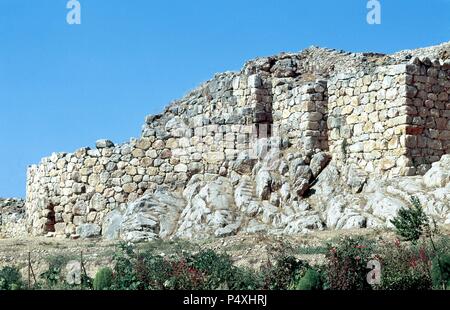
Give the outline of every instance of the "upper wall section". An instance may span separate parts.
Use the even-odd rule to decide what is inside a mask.
[[[449,100],[450,90],[450,64],[437,60],[433,62],[425,57],[423,62],[416,58],[411,63],[377,67],[372,69],[363,68],[355,74],[337,74],[328,81],[329,100],[328,105],[329,112],[328,123],[330,144],[332,155],[342,163],[355,163],[369,173],[375,172],[390,175],[408,175],[423,174],[431,167],[431,163],[438,161],[441,156],[450,152],[450,104]]]
[[[328,123],[331,153],[341,164],[350,163],[356,164],[369,173],[377,172],[382,173],[388,171],[393,175],[410,174],[408,170],[411,165],[405,157],[408,153],[406,143],[403,138],[408,124],[406,88],[406,64],[382,66],[369,70],[363,68],[355,74],[337,74],[330,79],[328,84],[329,100],[328,104],[329,114]]]
[[[437,60],[432,61],[426,57],[423,62],[416,58],[407,68],[405,94],[407,98],[406,101],[406,110],[408,117],[408,124],[410,125],[406,130],[405,142],[408,148],[408,156],[412,161],[412,165],[417,168],[417,172],[422,174],[430,168],[432,163],[438,161],[443,154],[450,154],[450,62],[442,63]]]

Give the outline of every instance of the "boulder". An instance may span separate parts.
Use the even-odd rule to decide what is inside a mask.
[[[426,186],[431,188],[434,187],[445,187],[450,181],[450,155],[444,155],[439,162],[433,163],[432,167],[423,177],[423,181]]]
[[[165,189],[159,189],[155,193],[146,195],[136,200],[128,205],[120,223],[120,238],[127,241],[136,242],[151,240],[159,238],[165,239],[169,237],[175,232],[178,218],[186,203],[184,199],[176,194]],[[110,227],[112,235],[115,233],[116,224]],[[120,220],[118,215],[114,215],[117,224]]]
[[[296,180],[294,185],[294,189],[296,193],[299,197],[303,197],[310,187],[309,180],[302,178],[300,178]]]
[[[80,236],[80,238],[84,239],[91,238],[99,237],[101,233],[101,228],[99,225],[95,224],[82,224],[76,228],[76,234]]]
[[[232,171],[233,170],[241,174],[251,174],[253,168],[257,160],[251,157],[249,153],[250,152],[240,152],[237,158],[232,167]]]
[[[234,234],[240,225],[236,224],[238,221],[236,214],[237,209],[234,202],[233,187],[229,179],[219,176],[208,178],[199,176],[192,179],[188,184],[183,194],[188,203],[180,215],[177,227],[176,236],[182,238],[188,238],[204,239],[213,236]]]
[[[65,281],[70,285],[80,285],[81,283],[81,274],[82,270],[80,261],[72,260],[67,263],[65,269]]]
[[[268,200],[270,196],[271,191],[272,177],[269,171],[262,169],[257,173],[255,181],[256,183],[256,195],[259,199],[264,200]]]
[[[360,193],[362,190],[367,181],[368,177],[367,173],[351,165],[347,171],[346,185],[347,184],[348,185],[353,193]]]
[[[342,227],[342,229],[353,229],[362,228],[366,227],[367,223],[367,219],[364,216],[360,215],[356,215],[348,218],[345,223]]]
[[[113,210],[106,215],[103,220],[102,229],[102,235],[104,239],[110,240],[114,240],[119,239],[120,235],[120,230],[122,223],[123,219],[123,215],[117,210]]]
[[[372,210],[372,214],[377,217],[385,220],[386,225],[392,227],[390,220],[397,216],[399,210],[407,206],[405,202],[396,198],[387,196],[380,193],[374,193],[376,194],[369,195],[368,198],[367,206]]]
[[[96,140],[96,148],[101,149],[105,148],[109,148],[114,147],[114,143],[111,141],[106,139]]]
[[[316,178],[328,164],[331,160],[331,156],[325,152],[321,152],[316,154],[311,158],[310,165],[314,178]]]
[[[305,212],[301,212],[290,217],[285,221],[288,223],[283,232],[285,234],[291,234],[306,233],[312,230],[323,230],[324,227],[321,219],[320,218],[319,214],[315,213]]]

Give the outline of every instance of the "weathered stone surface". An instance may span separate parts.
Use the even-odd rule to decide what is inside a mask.
[[[101,233],[101,227],[97,224],[80,224],[76,229],[76,234],[80,236],[80,238],[84,239],[89,238],[99,237]]]
[[[240,152],[238,156],[232,167],[234,171],[235,171],[242,174],[250,174],[257,160],[250,157],[250,154],[247,152]]]
[[[114,147],[114,143],[112,141],[104,139],[100,140],[99,139],[96,143],[96,147],[99,149],[108,148]]]
[[[80,285],[81,283],[81,265],[79,261],[72,260],[67,263],[65,267],[65,281],[70,285]]]
[[[326,152],[321,152],[314,155],[311,160],[310,166],[314,177],[317,177],[323,169],[324,169],[331,159],[330,155],[325,153]]]
[[[119,239],[120,235],[120,230],[122,223],[123,219],[123,215],[117,210],[113,210],[106,215],[103,221],[102,228],[102,232],[103,238],[107,239],[108,240],[114,240]]]
[[[151,240],[159,238],[166,238],[174,233],[179,215],[186,204],[182,198],[167,191],[161,190],[151,195],[147,195],[129,204],[123,216],[116,214],[110,215],[110,225],[108,226],[110,234],[114,235],[116,232],[116,228],[120,221],[120,237],[125,240],[134,242]]]
[[[445,187],[450,181],[450,155],[444,155],[439,162],[434,163],[429,171],[424,175],[423,180],[427,187]]]
[[[260,170],[256,176],[256,195],[259,199],[264,200],[268,200],[271,192],[272,178],[272,177],[269,171],[265,170]]]

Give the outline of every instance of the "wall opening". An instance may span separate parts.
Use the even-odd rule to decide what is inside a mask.
[[[55,232],[55,226],[56,222],[55,215],[54,206],[53,204],[49,204],[47,207],[48,210],[47,215],[47,220],[44,228],[44,232],[46,233],[51,232]]]

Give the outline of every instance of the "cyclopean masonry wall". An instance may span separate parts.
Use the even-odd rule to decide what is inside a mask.
[[[422,63],[416,58],[413,64],[407,65],[406,88],[406,100],[408,119],[408,126],[406,130],[405,142],[408,148],[408,156],[413,162],[413,166],[417,167],[418,173],[422,174],[430,168],[431,164],[439,160],[443,154],[450,154],[450,62],[442,64],[437,60],[431,61],[427,58]]]
[[[414,63],[378,67],[371,71],[364,69],[354,74],[338,74],[330,79],[328,86],[329,98],[328,107],[330,111],[329,121],[331,153],[345,163],[356,163],[367,172],[388,173],[385,175],[408,175],[423,174],[431,167],[431,163],[438,161],[442,155],[450,152],[450,107],[448,98],[450,93],[450,68],[448,64],[440,66],[439,60],[433,64],[428,59],[422,64],[417,58]]]
[[[307,154],[309,158],[315,154],[328,151],[337,165],[354,164],[365,172],[385,176],[423,174],[431,163],[439,160],[441,155],[449,152],[449,64],[444,62],[393,57],[385,60],[385,56],[374,54],[351,54],[327,49],[311,48],[300,53],[261,58],[248,62],[240,72],[219,74],[184,97],[168,106],[162,114],[147,117],[140,137],[118,146],[107,140],[98,141],[95,149],[83,148],[73,153],[57,153],[28,168],[26,205],[27,227],[32,235],[50,234],[86,237],[108,234],[105,224],[115,220],[117,213],[124,213],[132,201],[163,188],[179,194],[197,174],[207,179],[215,175],[233,180],[235,173],[232,169],[242,154],[249,154],[251,160],[259,160],[272,149],[294,154]],[[269,199],[277,201],[278,197],[265,194],[266,189],[256,189],[256,196],[263,200]],[[308,178],[302,183],[301,197],[307,188]],[[321,166],[312,173],[317,178]],[[267,185],[270,190],[276,185]]]
[[[274,126],[282,139],[281,143],[286,145],[286,143],[301,149],[312,151],[316,149],[324,150],[328,150],[327,109],[327,82],[323,80],[318,80],[314,82],[300,83],[296,81],[290,82],[275,80],[273,104],[274,112]]]
[[[328,106],[330,113],[328,123],[330,137],[331,153],[344,164],[354,163],[369,173],[383,173],[395,175],[409,174],[408,166],[410,164],[406,157],[408,151],[404,141],[408,119],[406,100],[406,65],[393,65],[367,69],[363,68],[355,74],[337,74],[330,79],[328,90],[330,96]]]

